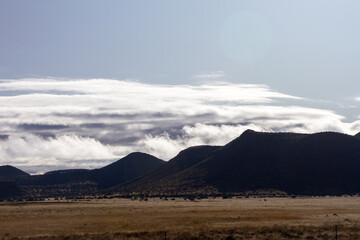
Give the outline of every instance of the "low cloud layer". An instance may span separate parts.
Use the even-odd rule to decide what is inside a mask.
[[[0,164],[10,164],[31,170],[36,166],[42,166],[43,171],[61,168],[89,168],[100,167],[133,151],[146,152],[167,160],[186,147],[204,144],[223,145],[240,135],[246,128],[261,131],[282,131],[307,132],[332,131],[354,134],[360,131],[360,121],[346,123],[344,117],[329,110],[312,108],[301,106],[305,99],[277,92],[264,85],[220,83],[212,83],[197,85],[154,85],[133,81],[123,81],[104,79],[73,80],[69,79],[19,79],[0,81]],[[200,78],[211,73],[196,76]]]

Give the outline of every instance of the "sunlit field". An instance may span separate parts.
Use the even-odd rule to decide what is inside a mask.
[[[159,199],[155,198],[144,201],[124,199],[75,200],[49,200],[42,202],[4,202],[0,204],[0,239],[335,239],[337,225],[338,239],[360,239],[360,197],[273,198],[235,198],[231,199],[213,198],[192,201],[176,198]]]

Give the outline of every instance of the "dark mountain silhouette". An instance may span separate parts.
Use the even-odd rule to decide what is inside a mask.
[[[141,189],[147,189],[147,191],[153,191],[162,192],[164,189],[163,183],[167,184],[168,181],[172,181],[173,177],[177,174],[195,165],[204,159],[208,157],[215,151],[222,147],[216,146],[196,146],[183,150],[179,154],[169,161],[153,171],[139,178],[133,180],[129,182],[126,186],[129,191],[139,190],[137,186],[141,186]],[[157,188],[153,188],[154,185]]]
[[[356,193],[360,192],[360,140],[356,137],[338,133],[330,132],[311,134],[279,133],[263,133],[247,130],[239,137],[223,147],[219,148],[207,155],[200,156],[194,165],[189,164],[188,168],[173,172],[170,177],[166,176],[156,179],[156,173],[160,168],[148,175],[144,176],[122,186],[114,188],[118,191],[136,190],[142,192],[149,192],[156,193],[161,192],[182,194],[190,192],[239,192],[261,189],[276,189],[294,194],[307,194],[311,195]],[[147,184],[143,184],[148,180],[152,181],[151,189]],[[161,167],[164,169],[171,161]]]
[[[48,172],[42,175],[34,175],[27,179],[22,179],[24,180],[19,183],[22,185],[58,185],[71,183],[76,182],[85,182],[90,180],[90,175],[91,170],[79,169],[72,169],[70,170],[60,170]]]
[[[85,169],[65,169],[63,170],[56,170],[44,173],[44,175],[51,176],[49,175],[54,175],[71,174],[75,173],[77,174],[83,172],[87,172],[91,170]]]
[[[246,131],[242,136],[225,146],[222,150],[197,167],[197,171],[202,170],[207,173],[204,177],[204,181],[222,191],[238,191],[268,188],[274,188],[291,193],[302,194],[335,194],[356,192],[360,191],[359,181],[360,177],[360,141],[352,136],[336,133],[320,133],[308,135],[283,133],[260,133],[252,131]],[[218,180],[223,177],[223,181]]]
[[[6,199],[14,197],[18,197],[24,194],[25,192],[18,186],[15,183],[11,182],[0,182],[0,199]]]
[[[29,174],[15,167],[7,165],[3,166],[0,166],[0,180],[3,181],[13,181],[17,179],[26,177],[30,176]]]
[[[107,188],[115,185],[120,184],[143,175],[159,167],[166,162],[151,155],[139,152],[135,152],[130,154],[118,161],[106,166],[102,168],[91,171],[91,179],[98,183],[100,188]]]
[[[21,185],[39,185],[43,186],[50,185],[59,185],[73,183],[93,182],[97,184],[99,189],[105,188],[120,184],[150,172],[164,163],[164,161],[145,153],[136,152],[130,154],[123,158],[111,164],[99,169],[89,170],[81,169],[61,170],[49,172],[42,175],[32,176],[31,178],[25,179],[20,182]]]
[[[31,176],[27,173],[15,167],[7,165],[3,166],[0,166],[0,199],[7,199],[21,196],[26,193],[13,181],[15,181],[29,177]]]
[[[9,189],[9,195],[22,194],[22,190],[18,186],[38,196],[50,196],[56,193],[62,193],[66,192],[70,195],[81,195],[96,194],[100,190],[107,189],[105,193],[116,192],[126,194],[137,192],[156,195],[163,194],[171,195],[200,194],[237,193],[248,191],[275,189],[292,194],[323,195],[334,195],[360,193],[360,139],[359,134],[352,136],[340,133],[328,132],[309,134],[285,133],[265,133],[248,130],[225,146],[198,146],[185,149],[167,163],[150,155],[142,153],[133,153],[111,164],[99,169],[90,170],[80,169],[52,171],[42,175],[32,176],[16,168],[9,166],[0,167],[0,179],[5,189]],[[7,192],[2,190],[3,194]]]

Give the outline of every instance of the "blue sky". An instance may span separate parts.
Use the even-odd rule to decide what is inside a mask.
[[[150,153],[161,152],[160,157],[169,158],[182,148],[194,144],[222,144],[231,139],[227,136],[218,141],[213,136],[229,133],[230,126],[238,126],[238,131],[230,131],[239,134],[247,127],[268,131],[291,131],[310,132],[330,130],[352,134],[358,131],[360,91],[360,2],[355,0],[283,1],[210,1],[144,1],[135,0],[123,1],[65,0],[61,1],[31,0],[1,0],[0,5],[0,108],[3,117],[1,132],[3,144],[0,153],[4,163],[13,163],[19,166],[45,165],[45,160],[53,159],[52,168],[84,166],[92,161],[100,165],[105,162],[95,159],[114,159],[131,151],[144,149]],[[66,156],[62,153],[43,156],[24,150],[23,154],[39,160],[35,163],[18,156],[18,162],[10,162],[15,158],[8,146],[24,139],[23,135],[40,142],[47,137],[57,141],[54,146],[71,140],[83,144],[88,140],[104,150],[104,155],[93,153],[86,154],[75,163],[63,163],[77,155]],[[252,118],[235,116],[225,117],[234,111],[250,114],[245,107],[251,105],[259,110]],[[154,117],[152,121],[138,121],[131,131],[120,125],[149,114]],[[154,148],[156,141],[164,141],[169,151]],[[125,106],[116,100],[125,96],[134,100]],[[163,116],[146,103],[150,100],[158,104]],[[92,111],[91,120],[74,112]],[[169,109],[188,107],[188,111],[178,114]],[[174,96],[162,93],[175,90],[184,92]],[[111,134],[110,128],[125,138],[120,139]],[[23,149],[33,149],[29,142],[22,143]],[[116,122],[111,116],[120,114],[123,119]],[[163,106],[161,102],[170,100],[173,105]],[[93,98],[101,99],[99,105],[93,105]],[[17,122],[8,119],[12,116],[20,116]],[[275,121],[280,115],[287,123]],[[150,146],[143,142],[147,139],[152,139]],[[308,118],[296,115],[294,109]],[[68,98],[67,105],[58,104]],[[135,91],[134,86],[147,91]],[[113,88],[112,94],[104,90]],[[50,112],[45,119],[44,111]],[[253,119],[264,119],[260,123]],[[213,88],[221,89],[213,93]],[[51,142],[48,138],[43,144]],[[151,96],[146,92],[153,91]],[[64,110],[56,112],[56,108]]]
[[[79,0],[73,1],[20,1],[2,0],[0,4],[0,27],[1,31],[0,48],[1,78],[44,77],[72,77],[91,78],[96,77],[121,79],[128,78],[136,78],[146,82],[168,83],[175,84],[192,82],[190,76],[199,72],[224,70],[230,82],[261,83],[292,94],[316,98],[338,98],[353,97],[359,93],[360,31],[359,1],[284,1],[154,1],[83,1]],[[269,49],[262,58],[250,63],[244,63],[228,56],[222,44],[231,44],[222,36],[228,20],[234,20],[230,25],[234,38],[240,43],[232,49],[235,53],[246,35],[261,28],[262,24],[258,24],[251,18],[251,14],[260,16],[271,32]],[[255,48],[263,43],[254,43]]]

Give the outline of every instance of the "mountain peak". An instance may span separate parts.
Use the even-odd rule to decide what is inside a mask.
[[[244,131],[237,139],[242,139],[250,137],[255,135],[260,132],[257,132],[251,129],[248,129]]]
[[[293,194],[321,195],[326,194],[334,195],[341,194],[356,193],[360,191],[359,181],[360,161],[360,142],[353,137],[348,135],[330,132],[310,134],[290,133],[291,132],[277,133],[258,132],[251,130],[245,130],[242,135],[223,147],[216,149],[207,149],[203,146],[187,149],[179,153],[176,157],[148,175],[138,178],[127,184],[124,190],[130,189],[142,192],[187,194],[189,192],[240,192],[261,189],[276,189]]]
[[[110,187],[117,184],[123,183],[134,178],[141,176],[157,168],[166,162],[153,156],[149,154],[140,152],[133,152],[124,157],[119,160],[112,163],[102,168],[96,170],[96,176],[98,184],[102,188]]]
[[[149,154],[140,152],[132,152],[124,157],[100,169],[107,169],[112,168],[115,166],[121,166],[124,164],[136,164],[140,162],[144,162],[149,163],[155,162],[158,164],[164,163],[164,161],[153,156]]]
[[[257,132],[251,129],[248,129],[244,131],[241,135],[244,135],[253,134]]]
[[[23,176],[28,176],[29,174],[15,167],[8,165],[3,165],[5,166],[0,166],[0,177],[6,177]]]
[[[132,158],[147,157],[155,157],[151,155],[146,153],[140,152],[133,152],[124,157],[125,158]]]

